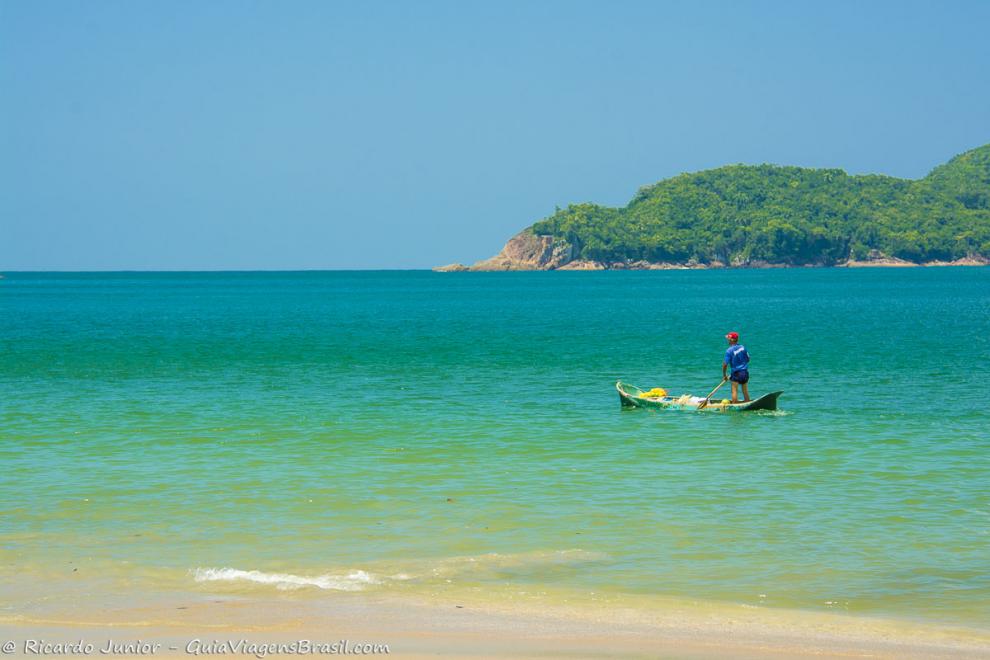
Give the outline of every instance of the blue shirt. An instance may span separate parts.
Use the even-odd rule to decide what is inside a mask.
[[[750,359],[748,353],[743,345],[736,344],[729,347],[726,351],[724,361],[730,367],[731,373],[735,373],[739,371],[746,370]]]

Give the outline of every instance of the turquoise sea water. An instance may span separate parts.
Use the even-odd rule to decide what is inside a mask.
[[[0,578],[30,575],[40,587],[64,580],[71,565],[116,585],[153,592],[161,585],[207,594],[232,588],[330,595],[331,590],[431,592],[461,586],[479,592],[634,594],[983,624],[990,618],[990,268],[457,274],[404,272],[92,274],[7,274],[0,288]],[[753,357],[751,393],[785,390],[776,414],[731,415],[619,410],[615,380],[703,395],[718,383],[726,331],[738,330]],[[36,606],[21,596],[0,598],[5,613]]]

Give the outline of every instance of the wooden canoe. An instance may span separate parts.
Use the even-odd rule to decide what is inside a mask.
[[[696,397],[689,399],[682,397],[669,396],[661,397],[644,397],[645,391],[635,386],[618,381],[616,385],[622,407],[638,407],[660,409],[687,410],[696,410],[703,399]],[[712,399],[702,411],[717,412],[736,412],[766,410],[777,410],[777,398],[782,394],[782,390],[766,394],[745,403],[731,404]]]

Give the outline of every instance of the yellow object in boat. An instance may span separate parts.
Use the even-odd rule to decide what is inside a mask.
[[[648,398],[659,398],[667,396],[667,391],[662,388],[656,387],[644,393],[643,392],[642,396]]]

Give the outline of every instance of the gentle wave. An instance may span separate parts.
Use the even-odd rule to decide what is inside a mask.
[[[435,562],[431,569],[432,575],[450,574],[454,575],[481,570],[524,570],[559,565],[572,565],[604,561],[610,559],[606,553],[587,551],[579,549],[536,551],[517,553],[489,553],[480,555],[448,557]]]
[[[336,575],[328,574],[312,577],[283,573],[270,573],[254,570],[247,571],[233,568],[196,568],[192,573],[196,582],[216,582],[245,581],[276,586],[280,589],[295,589],[312,586],[327,590],[358,591],[381,582],[379,578],[361,570],[357,570],[345,575]]]
[[[457,556],[431,560],[418,560],[404,563],[401,571],[393,573],[383,569],[379,575],[362,570],[354,570],[345,574],[330,573],[316,576],[305,576],[288,573],[268,573],[263,571],[228,568],[197,568],[191,571],[196,582],[229,582],[244,581],[273,586],[286,590],[307,587],[343,591],[359,591],[371,586],[400,581],[428,581],[439,578],[458,579],[466,577],[474,579],[496,578],[506,571],[519,572],[555,565],[571,565],[608,560],[607,554],[574,549],[567,550],[537,551],[521,553],[490,553],[472,556]]]

